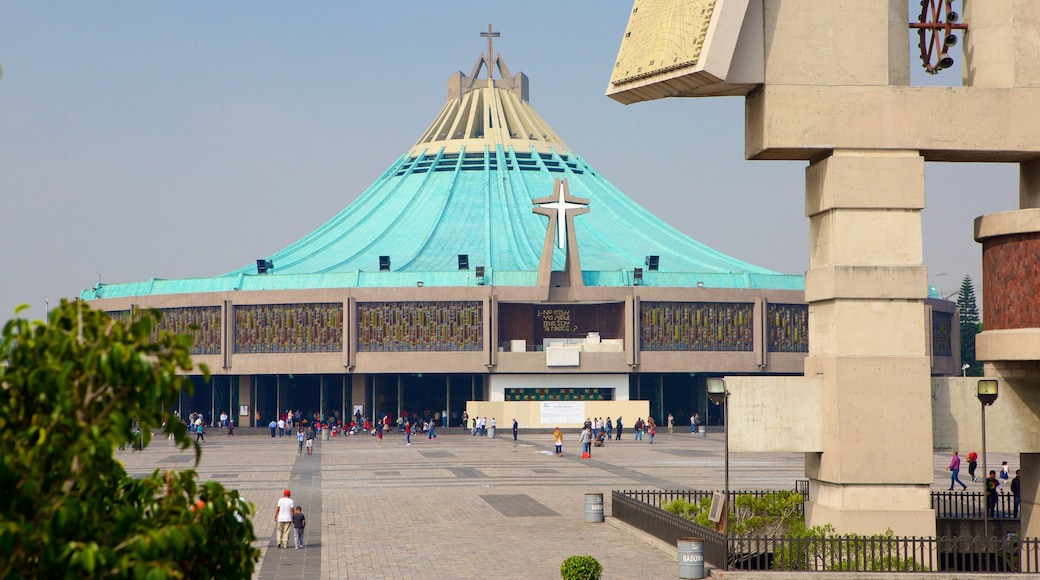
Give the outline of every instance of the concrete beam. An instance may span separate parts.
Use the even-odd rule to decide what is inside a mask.
[[[746,98],[746,155],[747,159],[814,160],[834,149],[917,150],[928,161],[1019,162],[1040,157],[1040,116],[1035,113],[1040,89],[882,86],[819,86],[765,85]]]

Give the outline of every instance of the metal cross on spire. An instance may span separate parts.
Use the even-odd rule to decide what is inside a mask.
[[[487,32],[481,32],[479,36],[487,38],[488,45],[487,58],[487,67],[489,80],[493,79],[494,59],[495,59],[493,51],[493,37],[500,37],[500,32],[493,32],[492,24],[489,24]]]

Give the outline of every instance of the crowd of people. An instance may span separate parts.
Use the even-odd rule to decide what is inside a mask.
[[[1020,513],[1021,496],[1020,469],[1016,471],[1013,479],[1010,475],[1010,469],[1007,461],[1003,461],[999,473],[995,470],[990,470],[983,483],[986,503],[987,516],[991,518],[1006,516],[1018,518]],[[960,485],[963,492],[969,488],[959,477],[961,461],[958,451],[953,451],[950,462],[947,469],[951,472],[949,492],[955,490],[955,485]],[[999,495],[1011,492],[1013,498],[1011,514],[1002,514],[998,509]],[[978,454],[972,450],[966,457],[968,464],[968,472],[972,483],[978,479],[976,472],[978,461]]]

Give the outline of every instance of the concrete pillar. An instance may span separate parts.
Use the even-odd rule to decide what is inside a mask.
[[[1040,517],[1030,517],[1034,514],[1040,515],[1037,502],[1040,497],[1040,453],[1022,453],[1019,458],[1022,475],[1022,483],[1021,490],[1022,494],[1021,513],[1021,536],[1033,538],[1040,537]],[[1039,570],[1028,570],[1034,572]]]
[[[1025,209],[1040,208],[1040,159],[1020,163],[1019,209]]]
[[[239,409],[232,409],[231,412],[235,421],[235,425],[239,427],[256,426],[254,417],[256,409],[253,399],[253,376],[238,376],[238,396],[239,406],[244,405],[248,406],[248,411],[247,416],[240,416],[238,413]]]
[[[883,533],[890,528],[896,535],[935,535],[934,511],[930,508],[930,485],[933,480],[931,445],[907,445],[911,442],[931,441],[930,359],[926,347],[925,306],[927,275],[923,262],[921,212],[924,207],[924,161],[917,151],[836,150],[829,156],[812,162],[806,172],[806,213],[810,220],[810,269],[806,277],[806,300],[810,307],[809,330],[810,352],[805,364],[805,376],[822,378],[824,386],[824,452],[806,455],[806,474],[811,480],[807,525],[832,524],[838,532]]]

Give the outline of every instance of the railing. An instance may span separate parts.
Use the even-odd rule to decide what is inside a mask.
[[[936,519],[983,519],[986,506],[984,493],[980,492],[932,491],[931,496],[931,504],[936,513]],[[990,515],[990,519],[1019,519],[1014,512],[1014,497],[1010,494],[998,494],[994,512]]]
[[[712,491],[694,490],[667,491],[645,490],[614,490],[612,494],[612,516],[671,544],[683,537],[703,538],[705,562],[724,570],[769,570],[883,572],[959,571],[964,572],[1040,572],[1040,538],[1020,539],[1013,535],[1002,538],[958,537],[900,537],[896,536],[809,538],[738,536],[727,536],[660,508],[661,503],[679,499],[695,502],[712,495]],[[767,491],[731,492],[731,496],[747,494],[764,495]],[[949,494],[933,493],[933,500]],[[950,505],[959,506],[958,502],[949,497]],[[965,505],[970,505],[972,500],[964,500]]]

